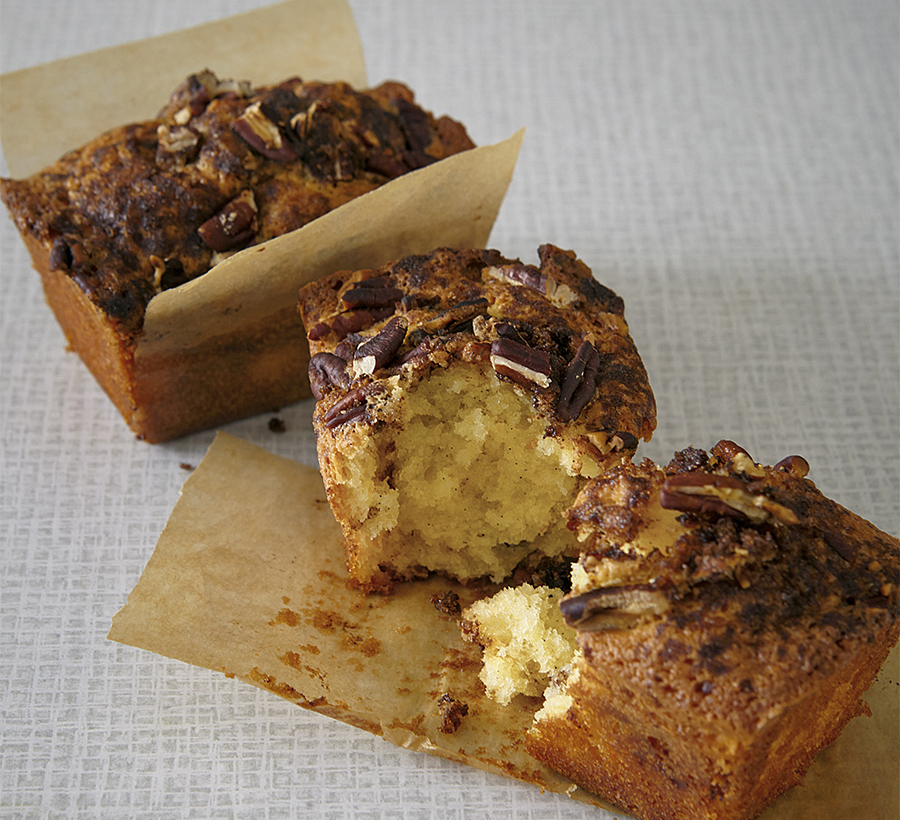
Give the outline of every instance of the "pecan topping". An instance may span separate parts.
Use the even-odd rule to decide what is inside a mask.
[[[407,323],[405,318],[396,316],[387,323],[377,334],[366,341],[357,348],[354,354],[353,368],[356,373],[372,374],[377,369],[383,367],[392,359],[399,349],[406,335]]]
[[[773,468],[777,470],[791,473],[800,478],[804,477],[809,474],[810,466],[806,459],[797,455],[790,455],[777,463]]]
[[[327,428],[332,429],[355,420],[364,415],[367,409],[367,400],[369,393],[363,386],[355,389],[336,402],[323,416],[323,420]]]
[[[484,273],[498,280],[524,286],[542,294],[546,292],[545,285],[546,279],[539,269],[533,266],[522,264],[512,264],[503,266],[491,266],[484,269]]]
[[[346,371],[346,362],[341,358],[333,354],[321,351],[310,358],[308,369],[310,382],[314,397],[319,401],[330,386],[341,386],[346,387],[349,381]]]
[[[159,147],[164,151],[171,154],[192,154],[199,144],[199,135],[190,128],[178,125],[171,127],[166,124],[160,124],[157,129],[157,136]]]
[[[669,602],[664,593],[656,589],[650,584],[598,588],[579,595],[572,595],[562,598],[559,603],[560,609],[567,624],[576,629],[589,632],[632,628],[650,616],[664,613],[669,608]]]
[[[245,243],[254,236],[257,209],[252,191],[246,190],[198,228],[198,233],[208,247],[214,251],[221,252],[233,249]]]
[[[608,444],[613,452],[620,452],[626,450],[636,450],[639,443],[637,437],[626,431],[618,431],[610,436],[608,440]]]
[[[711,454],[716,455],[724,461],[733,461],[737,455],[742,455],[747,458],[751,458],[749,452],[734,442],[730,440],[723,439],[716,443],[710,450]]]
[[[262,110],[261,101],[257,101],[248,106],[240,117],[235,119],[232,124],[232,129],[253,149],[264,156],[275,161],[285,162],[295,159],[298,155],[296,147],[282,134],[281,130]]]
[[[403,296],[403,292],[389,284],[388,280],[382,277],[376,278],[359,282],[345,292],[341,297],[344,303],[353,308],[381,308],[395,305]]]
[[[547,352],[527,346],[508,338],[500,338],[491,343],[490,360],[495,371],[499,374],[505,376],[518,383],[527,386],[530,382],[542,387],[548,387],[550,383],[550,360]]]
[[[596,390],[600,359],[596,350],[590,341],[584,340],[567,368],[556,409],[556,414],[562,421],[566,422],[576,418],[593,397]]]
[[[692,513],[707,514],[749,520],[756,525],[774,519],[783,524],[798,524],[799,520],[793,511],[773,501],[763,494],[750,492],[745,483],[734,477],[705,473],[686,473],[667,478],[661,490],[660,501],[662,507]]]
[[[463,301],[434,317],[422,325],[422,329],[430,333],[435,333],[462,325],[472,320],[477,316],[485,316],[490,302],[485,298],[481,297],[475,299]]]
[[[341,340],[354,333],[392,315],[394,311],[393,306],[387,306],[382,308],[353,310],[340,314],[332,321],[331,330],[336,334],[338,339]]]
[[[312,327],[308,333],[308,339],[311,341],[318,341],[326,337],[332,330],[331,326],[324,322],[319,322]]]
[[[314,115],[319,105],[318,101],[313,101],[309,107],[304,111],[296,114],[290,119],[290,125],[300,139],[305,139],[308,137]]]

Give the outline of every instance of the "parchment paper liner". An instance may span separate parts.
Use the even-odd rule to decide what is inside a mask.
[[[610,808],[528,757],[519,743],[538,701],[519,701],[506,710],[485,697],[479,680],[480,652],[462,642],[455,621],[436,612],[431,595],[455,588],[465,604],[480,592],[439,579],[401,585],[392,596],[363,596],[347,584],[340,531],[331,514],[318,471],[271,454],[228,434],[219,433],[201,464],[189,478],[143,575],[112,623],[109,639],[224,673],[269,690],[297,704],[380,735],[399,746],[456,760]],[[867,696],[874,717],[854,719],[837,741],[817,758],[803,785],[786,794],[763,816],[769,820],[820,820],[824,817],[896,818],[898,803],[898,704],[898,656],[896,647]],[[444,692],[467,703],[470,709],[457,733],[441,734],[437,700]]]
[[[191,418],[205,406],[237,407],[235,418],[288,404],[309,394],[305,374],[306,349],[298,351],[292,371],[284,373],[285,359],[266,359],[267,350],[306,345],[295,309],[299,287],[335,269],[377,267],[393,259],[443,246],[485,247],[514,170],[523,135],[521,130],[503,142],[464,152],[392,181],[292,233],[233,255],[200,278],[151,299],[134,354],[133,395],[126,399],[152,420],[147,429],[164,429],[168,419]],[[208,67],[221,77],[250,80],[258,85],[301,75],[304,79],[345,80],[362,89],[367,83],[361,45],[350,8],[340,0],[292,0],[225,20],[0,76],[0,136],[11,175],[25,177],[110,127],[154,116],[183,77]],[[266,407],[246,407],[242,382],[248,368],[282,370],[283,391],[260,400]],[[246,359],[246,345],[262,345],[259,357]],[[240,338],[243,346],[230,353],[229,341]],[[210,424],[225,422],[220,408]],[[207,385],[203,374],[214,370]],[[238,384],[232,392],[229,378]]]

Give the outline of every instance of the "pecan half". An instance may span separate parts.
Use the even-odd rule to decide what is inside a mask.
[[[257,209],[252,191],[246,190],[228,204],[220,211],[200,226],[197,231],[204,243],[212,250],[221,252],[233,249],[247,242],[255,233]]]
[[[313,395],[318,401],[324,396],[326,391],[332,386],[347,387],[349,380],[346,371],[346,362],[341,358],[333,354],[321,351],[310,358],[308,370]]]
[[[664,613],[669,607],[668,599],[663,592],[648,584],[598,588],[582,594],[566,596],[560,600],[559,604],[561,612],[567,624],[575,629],[585,632],[625,629],[632,628],[651,616]]]
[[[318,322],[310,329],[307,335],[310,341],[318,341],[328,336],[332,329],[330,325],[324,322]]]
[[[796,524],[800,521],[792,510],[771,500],[763,493],[749,491],[747,485],[739,479],[729,476],[696,472],[671,476],[664,482],[660,496],[660,503],[663,508],[692,513],[708,514],[748,520],[755,524],[773,520],[786,524]]]
[[[394,306],[390,305],[382,308],[366,309],[354,309],[338,315],[331,323],[331,329],[336,335],[339,341],[351,334],[371,326],[376,322],[389,317],[394,313]]]
[[[258,100],[247,107],[241,115],[232,122],[232,129],[240,137],[255,151],[270,159],[281,162],[285,162],[295,159],[298,155],[297,148],[282,132],[278,125],[274,122],[263,112],[261,101]]]
[[[363,387],[355,389],[340,399],[323,414],[323,422],[327,428],[332,429],[355,420],[365,415],[367,408],[367,399],[370,393]]]
[[[528,346],[507,338],[499,338],[492,343],[490,353],[491,364],[497,373],[525,386],[533,383],[545,388],[550,385],[550,358],[547,352]]]
[[[341,296],[343,302],[352,308],[380,308],[395,305],[403,296],[403,292],[399,289],[390,285],[387,279],[379,278],[358,282]]]
[[[566,422],[576,418],[593,397],[596,391],[600,360],[598,353],[590,341],[584,339],[567,368],[556,408],[556,414],[562,421]]]
[[[396,315],[377,334],[366,341],[357,348],[354,354],[353,369],[356,374],[362,373],[371,375],[377,369],[385,366],[394,356],[402,344],[406,334],[407,322],[405,318]]]
[[[533,266],[524,264],[511,264],[502,266],[490,266],[484,269],[484,273],[491,277],[501,281],[524,286],[541,294],[545,294],[545,277],[539,269]]]

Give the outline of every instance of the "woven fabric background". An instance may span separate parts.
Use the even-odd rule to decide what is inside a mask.
[[[424,107],[460,118],[480,145],[501,140],[523,125],[528,128],[517,171],[490,241],[493,247],[531,262],[544,241],[573,249],[626,301],[626,317],[648,368],[659,404],[659,430],[642,454],[665,462],[674,450],[732,437],[765,464],[798,452],[812,463],[812,477],[824,492],[895,536],[900,530],[900,297],[898,166],[900,155],[900,20],[895,0],[756,0],[740,4],[711,0],[555,0],[455,0],[451,3],[352,0],[372,82],[395,77],[411,84]],[[407,751],[224,677],[105,641],[110,620],[138,579],[187,475],[181,464],[198,464],[214,435],[210,431],[157,447],[136,441],[64,341],[10,220],[0,217],[0,434],[0,818],[464,818],[603,818],[603,813],[514,782]],[[79,0],[0,0],[0,67],[4,72],[243,11],[263,3],[252,0]],[[287,432],[271,433],[266,415],[230,425],[227,430],[275,452],[315,464],[308,403],[282,410]]]

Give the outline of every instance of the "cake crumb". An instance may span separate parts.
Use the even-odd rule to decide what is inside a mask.
[[[269,430],[275,433],[282,433],[286,431],[286,425],[283,419],[276,417],[272,417],[268,423]]]
[[[448,693],[444,693],[438,700],[439,712],[441,719],[440,731],[444,734],[450,734],[459,729],[463,718],[468,714],[468,705],[465,703],[454,698]]]
[[[436,610],[452,617],[460,615],[461,611],[460,599],[457,593],[449,589],[446,593],[441,594],[435,593],[430,599]]]

